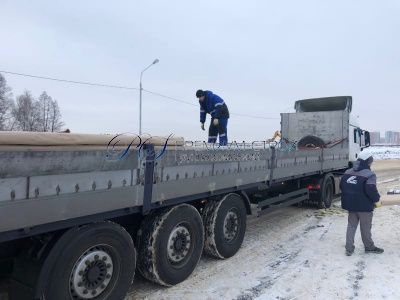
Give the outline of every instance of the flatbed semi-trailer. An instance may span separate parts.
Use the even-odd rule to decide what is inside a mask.
[[[217,258],[230,258],[240,249],[246,230],[246,215],[252,213],[251,204],[257,204],[258,217],[282,207],[299,203],[306,203],[328,208],[334,195],[339,192],[338,183],[341,175],[357,157],[357,153],[369,144],[369,134],[359,128],[351,118],[351,96],[300,100],[295,103],[296,113],[281,113],[281,139],[279,143],[260,141],[238,143],[234,142],[224,146],[188,141],[180,137],[139,137],[132,135],[109,136],[55,133],[0,133],[0,262],[7,263],[11,272],[10,299],[123,299],[131,284],[136,266],[147,279],[166,286],[174,285],[186,279],[194,270],[203,251]]]

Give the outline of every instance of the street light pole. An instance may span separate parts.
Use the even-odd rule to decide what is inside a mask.
[[[142,84],[142,75],[144,71],[145,71],[153,65],[159,62],[158,58],[157,60],[156,58],[153,63],[142,71],[140,77],[140,95],[139,112],[139,135],[143,134],[142,133],[142,89],[143,91]]]

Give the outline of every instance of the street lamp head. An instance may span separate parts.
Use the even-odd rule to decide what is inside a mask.
[[[145,69],[141,72],[140,77],[140,92],[139,109],[139,135],[143,134],[142,133],[141,127],[142,123],[142,89],[143,91],[142,84],[142,74],[153,65],[159,62],[159,59],[155,59],[151,65],[150,65]]]

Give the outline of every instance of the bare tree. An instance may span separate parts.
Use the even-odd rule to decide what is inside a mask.
[[[51,105],[49,117],[49,125],[50,131],[55,132],[60,131],[65,124],[61,119],[61,113],[58,104],[57,100],[52,100],[51,103]]]
[[[15,103],[12,97],[11,88],[7,86],[4,76],[0,72],[0,131],[7,130],[35,131],[52,132],[59,132],[65,124],[62,120],[59,106],[57,101],[52,99],[44,90],[37,101],[33,96],[30,91],[25,90],[23,94],[16,97],[16,101]]]
[[[50,118],[52,111],[53,101],[51,97],[47,95],[45,91],[39,96],[38,103],[40,118],[40,126],[41,130],[40,131],[46,132],[51,131],[51,126],[50,122],[51,122]]]
[[[30,91],[25,90],[24,95],[17,96],[16,103],[15,107],[13,111],[13,115],[15,119],[15,129],[25,131],[40,131],[40,107],[37,101],[33,97]]]
[[[0,73],[0,131],[9,130],[13,129],[12,128],[13,121],[12,118],[12,114],[14,103],[12,99],[12,96],[11,89],[7,84],[5,77]]]

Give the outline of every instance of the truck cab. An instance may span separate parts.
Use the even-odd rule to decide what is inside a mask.
[[[369,132],[360,128],[358,118],[351,113],[352,107],[352,96],[335,96],[333,97],[311,98],[296,101],[294,105],[295,113],[289,114],[282,114],[282,135],[288,137],[288,139],[297,141],[299,147],[309,147],[313,148],[318,147],[326,148],[339,147],[348,147],[349,151],[349,165],[356,161],[358,154],[362,149],[370,146],[370,137]]]

